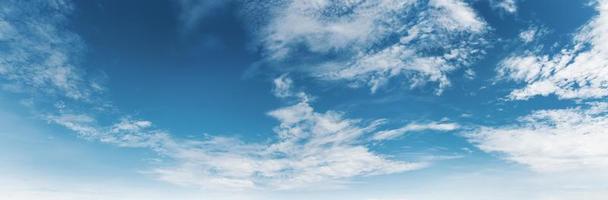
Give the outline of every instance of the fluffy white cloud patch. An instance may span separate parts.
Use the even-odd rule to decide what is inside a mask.
[[[605,170],[608,166],[608,149],[606,145],[608,141],[608,103],[595,103],[589,106],[584,106],[568,109],[540,110],[520,118],[517,125],[506,126],[497,128],[491,127],[483,127],[467,135],[471,142],[475,143],[481,150],[503,154],[507,160],[526,165],[535,170],[542,172],[569,171],[574,170]]]
[[[603,173],[608,165],[608,149],[604,147],[608,139],[608,105],[604,100],[608,93],[608,49],[605,45],[608,41],[608,1],[600,0],[593,3],[599,14],[581,27],[575,35],[572,44],[553,53],[541,53],[541,48],[511,56],[501,61],[498,68],[499,77],[522,83],[523,87],[512,91],[508,97],[512,100],[526,100],[536,96],[543,96],[554,95],[561,99],[576,100],[578,107],[561,109],[539,110],[518,119],[516,124],[494,127],[482,127],[466,136],[483,151],[502,154],[507,160],[526,165],[539,172],[574,171],[578,173],[582,171]],[[542,30],[533,28],[519,35],[522,41],[526,43],[534,40]]]
[[[575,99],[602,98],[608,96],[608,45],[604,45],[608,43],[608,1],[602,0],[595,3],[596,9],[599,14],[581,28],[575,37],[571,47],[563,49],[555,54],[542,54],[534,52],[526,52],[521,55],[514,55],[503,60],[498,68],[499,76],[512,80],[527,84],[522,88],[516,89],[510,93],[509,98],[518,100],[522,100],[537,96],[545,96],[553,94],[562,99]]]
[[[545,29],[539,27],[533,26],[532,26],[528,28],[528,29],[521,32],[520,31],[519,37],[522,42],[526,43],[530,43],[536,40],[537,38],[542,36],[546,31]]]
[[[286,75],[288,74],[284,74],[273,80],[273,84],[274,86],[272,90],[273,95],[279,98],[285,99],[286,98],[296,98],[300,100],[306,100],[311,98],[306,93],[299,91],[298,93],[293,87],[293,80]]]
[[[508,13],[513,13],[517,12],[517,5],[515,0],[491,0],[489,1],[492,8],[501,10]]]
[[[333,111],[321,112],[316,112],[304,98],[301,102],[269,112],[268,114],[278,120],[280,124],[273,130],[277,135],[276,141],[266,144],[246,144],[238,140],[226,138],[214,138],[208,141],[194,142],[188,148],[180,147],[173,156],[177,158],[178,165],[174,167],[155,170],[161,179],[180,184],[193,185],[202,187],[245,188],[262,188],[266,187],[282,189],[309,187],[321,183],[328,183],[339,184],[338,180],[344,180],[352,177],[394,173],[417,169],[424,167],[424,163],[410,163],[391,160],[381,155],[371,152],[364,143],[367,134],[373,134],[382,121],[367,123],[354,119],[345,119],[341,113]]]
[[[63,126],[76,132],[83,137],[121,146],[150,148],[174,161],[174,165],[151,170],[150,172],[162,180],[181,185],[194,186],[210,189],[236,189],[271,188],[288,189],[306,187],[319,183],[338,183],[351,177],[395,173],[422,168],[426,164],[395,161],[370,151],[364,143],[366,135],[376,133],[381,120],[368,123],[353,119],[345,119],[340,112],[330,111],[322,113],[316,111],[306,102],[299,103],[272,111],[268,114],[281,122],[274,130],[277,135],[277,140],[271,143],[257,144],[248,144],[234,138],[214,137],[203,140],[182,140],[174,138],[162,131],[151,128],[151,123],[147,121],[124,119],[112,126],[100,126],[94,118],[86,115],[67,114],[48,116],[48,120]]]
[[[385,85],[393,78],[404,77],[409,81],[412,88],[428,82],[438,83],[437,94],[450,84],[447,74],[462,66],[468,65],[484,53],[480,48],[486,43],[482,37],[487,29],[486,24],[467,3],[459,0],[441,0],[419,1],[413,0],[399,1],[387,0],[365,1],[321,1],[281,1],[267,11],[272,14],[268,22],[259,32],[262,42],[262,46],[270,61],[288,61],[312,59],[307,66],[296,69],[307,72],[322,80],[347,80],[353,87],[367,86],[373,92]]]
[[[93,112],[88,107],[97,107],[100,102],[90,99],[91,95],[102,87],[88,81],[85,74],[77,66],[84,47],[78,36],[65,27],[73,5],[66,1],[9,1],[0,1],[0,73],[3,83],[11,87],[34,93],[40,92],[41,96],[58,95],[62,101],[52,103],[41,115],[49,122],[62,126],[75,132],[81,137],[119,146],[151,149],[170,161],[148,172],[160,179],[178,184],[208,188],[234,189],[267,188],[285,189],[309,186],[320,183],[337,183],[353,177],[395,173],[424,167],[424,163],[412,163],[394,160],[373,152],[366,145],[367,137],[375,133],[381,121],[366,122],[361,120],[345,118],[342,113],[333,111],[320,112],[313,110],[306,93],[293,91],[291,79],[283,75],[275,80],[274,94],[281,98],[296,98],[296,103],[267,113],[278,120],[279,124],[274,130],[276,136],[272,142],[262,143],[246,143],[235,138],[211,137],[199,140],[177,138],[165,131],[155,128],[151,122],[124,117],[109,125],[97,115],[105,111]]]

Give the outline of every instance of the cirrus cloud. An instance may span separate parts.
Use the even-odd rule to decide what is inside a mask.
[[[486,24],[467,3],[459,0],[401,1],[386,0],[366,1],[322,1],[279,1],[276,6],[272,6],[266,11],[271,14],[268,21],[259,31],[263,51],[267,56],[266,61],[273,63],[289,63],[296,66],[292,70],[303,71],[320,80],[345,81],[352,87],[368,87],[372,93],[385,86],[389,81],[398,77],[405,77],[411,87],[417,87],[429,82],[438,83],[436,93],[440,94],[451,83],[446,75],[459,68],[468,66],[485,53],[482,48],[486,43],[483,37],[488,29]]]
[[[249,143],[233,138],[214,136],[199,140],[179,138],[169,132],[158,128],[150,121],[118,116],[114,113],[89,109],[103,103],[89,97],[103,88],[88,80],[85,70],[78,66],[86,45],[76,34],[65,27],[73,8],[70,1],[2,1],[0,12],[0,51],[0,75],[4,84],[20,88],[20,92],[39,93],[40,97],[56,96],[51,102],[43,101],[47,109],[33,111],[50,123],[62,126],[74,132],[83,138],[123,147],[142,148],[158,153],[166,162],[145,172],[170,183],[212,189],[295,188],[306,187],[324,182],[341,183],[355,177],[395,173],[422,168],[426,164],[396,160],[369,150],[365,142],[367,137],[377,131],[380,121],[367,122],[362,120],[346,118],[343,113],[335,111],[320,112],[315,110],[304,92],[294,92],[291,79],[283,75],[275,80],[275,95],[280,98],[298,97],[296,102],[268,113],[280,123],[274,130],[276,136],[266,143]],[[107,114],[118,121],[101,120]]]
[[[524,100],[536,96],[545,96],[553,94],[562,99],[596,99],[608,96],[608,47],[605,45],[608,41],[608,1],[601,0],[594,3],[598,14],[580,29],[574,38],[573,43],[570,47],[564,48],[554,54],[544,54],[530,51],[508,57],[503,60],[498,68],[499,76],[503,78],[526,84],[523,87],[512,91],[508,97],[515,100]]]
[[[467,134],[468,138],[481,149],[488,152],[493,152],[504,154],[507,160],[526,165],[535,170],[542,172],[569,171],[574,170],[604,170],[608,165],[608,149],[604,147],[608,140],[608,103],[595,103],[588,106],[565,109],[539,110],[520,118],[517,125],[512,125],[500,127],[482,127],[471,133]]]
[[[280,122],[274,129],[277,138],[272,143],[246,143],[235,138],[219,137],[211,137],[201,140],[186,140],[173,137],[167,132],[155,129],[149,121],[125,118],[117,123],[104,127],[92,116],[83,114],[63,113],[47,116],[48,120],[74,131],[85,138],[126,147],[148,148],[170,159],[172,164],[147,171],[162,180],[180,185],[193,186],[209,189],[241,189],[268,188],[289,189],[307,187],[322,183],[331,183],[334,187],[353,177],[396,173],[423,168],[428,164],[421,162],[409,162],[392,160],[385,156],[370,151],[365,142],[370,135],[378,134],[384,120],[378,120],[366,123],[358,119],[346,119],[342,113],[334,111],[318,112],[311,106],[307,99],[301,99],[299,102],[267,113]],[[279,83],[277,87],[284,87]],[[287,79],[281,76],[281,80]]]

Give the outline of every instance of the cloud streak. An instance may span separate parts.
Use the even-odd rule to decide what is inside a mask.
[[[2,84],[2,89],[16,92],[36,94],[40,93],[62,97],[67,97],[74,100],[90,100],[92,95],[102,92],[104,90],[98,83],[84,79],[85,73],[78,68],[85,46],[78,35],[66,30],[66,23],[73,8],[70,2],[60,0],[47,2],[43,1],[26,2],[9,0],[1,2],[0,17],[0,41],[2,45],[0,49],[0,80],[5,80]]]
[[[209,0],[176,0],[180,10],[179,14],[179,19],[183,27],[184,31],[191,31],[199,26],[202,20],[209,16],[217,13],[217,11],[225,7],[233,1],[229,0],[223,0],[219,1]]]
[[[457,130],[461,126],[455,123],[443,122],[431,122],[429,123],[411,123],[397,129],[385,130],[378,132],[373,136],[372,140],[384,140],[393,139],[403,135],[410,132],[429,131],[439,131],[443,132]]]
[[[490,5],[493,9],[497,9],[508,13],[512,14],[517,12],[517,4],[515,0],[489,0],[490,4]]]
[[[267,12],[273,14],[259,32],[263,50],[267,56],[267,61],[271,63],[284,62],[300,65],[306,62],[306,66],[296,66],[289,69],[306,73],[320,80],[333,81],[347,81],[351,87],[368,87],[372,93],[387,85],[391,79],[404,78],[412,88],[421,86],[428,82],[438,83],[437,94],[441,93],[450,83],[447,75],[456,69],[467,66],[485,53],[480,48],[486,43],[483,37],[488,28],[486,24],[467,3],[458,0],[402,1],[381,0],[375,1],[322,1],[280,1],[277,6],[271,6]]]
[[[246,143],[235,138],[213,137],[197,140],[178,138],[166,131],[156,128],[152,122],[131,117],[118,117],[114,114],[87,108],[103,106],[103,102],[94,100],[90,97],[101,90],[101,86],[88,81],[84,70],[78,67],[85,46],[78,36],[65,27],[73,5],[68,1],[40,1],[34,2],[4,1],[0,10],[0,41],[5,42],[0,57],[0,72],[5,85],[22,89],[11,91],[41,93],[41,97],[56,96],[51,100],[39,102],[50,108],[43,111],[35,111],[50,123],[59,125],[73,131],[83,138],[124,147],[149,149],[168,159],[166,163],[147,172],[160,179],[172,183],[211,189],[247,189],[270,188],[287,189],[305,187],[324,182],[339,183],[353,177],[395,173],[422,168],[424,164],[393,160],[371,151],[365,143],[367,137],[377,131],[379,120],[368,123],[358,119],[347,119],[343,113],[333,111],[319,112],[312,107],[307,94],[293,91],[293,81],[286,76],[282,76],[275,80],[274,94],[280,98],[294,98],[296,102],[268,113],[280,123],[274,130],[277,137],[266,143]],[[114,122],[101,120],[100,115],[109,115],[118,120]]]
[[[364,123],[360,120],[343,118],[343,114],[335,111],[318,112],[304,99],[294,104],[267,113],[279,121],[279,125],[273,129],[278,138],[272,143],[248,144],[234,138],[212,137],[202,140],[183,140],[174,138],[168,133],[154,129],[150,121],[124,119],[117,123],[106,127],[100,126],[92,116],[67,113],[48,117],[49,120],[76,132],[83,137],[121,146],[132,147],[149,148],[171,159],[175,165],[153,169],[148,172],[163,180],[180,185],[193,186],[209,189],[245,189],[264,188],[289,189],[309,187],[313,184],[330,183],[335,186],[348,179],[353,177],[395,173],[423,168],[426,164],[391,160],[383,156],[370,151],[365,144],[366,138],[377,133],[378,126],[382,124],[382,120]],[[437,124],[430,128],[451,128],[446,124]]]
[[[526,165],[537,171],[542,172],[593,170],[604,170],[608,165],[608,149],[604,147],[608,139],[608,116],[608,103],[596,103],[586,106],[567,109],[539,110],[518,119],[519,124],[495,128],[489,127],[483,127],[466,136],[481,149],[488,152],[493,152],[504,154],[507,160]]]
[[[608,41],[608,1],[601,0],[595,3],[598,14],[580,29],[574,38],[573,43],[570,48],[564,48],[555,54],[543,54],[535,52],[525,52],[520,55],[515,55],[507,58],[502,61],[498,69],[499,76],[503,78],[526,84],[523,88],[516,89],[510,93],[508,97],[515,100],[524,100],[536,96],[547,96],[552,94],[563,99],[596,99],[608,96],[608,47],[605,45]]]
[[[517,123],[495,127],[482,127],[465,136],[473,143],[478,146],[481,150],[500,154],[510,161],[525,165],[536,171],[543,172],[570,171],[603,171],[608,165],[608,152],[603,146],[608,140],[608,135],[606,131],[608,127],[608,107],[603,98],[608,96],[608,50],[604,44],[608,41],[608,1],[601,0],[594,3],[598,14],[587,23],[581,27],[575,35],[571,45],[561,49],[556,54],[543,54],[537,51],[527,51],[522,54],[514,55],[502,60],[497,69],[499,78],[503,78],[525,84],[522,88],[514,89],[507,97],[511,100],[527,100],[534,97],[553,95],[562,100],[576,100],[577,107],[558,109],[540,109],[518,119]],[[523,33],[523,42],[529,42],[535,33]]]

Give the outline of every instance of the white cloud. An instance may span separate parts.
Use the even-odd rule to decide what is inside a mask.
[[[428,123],[411,123],[404,126],[396,129],[386,130],[380,131],[375,134],[372,139],[375,140],[386,140],[395,138],[410,132],[425,131],[452,131],[457,129],[461,126],[455,123],[441,122],[432,122]]]
[[[545,110],[540,110],[519,119],[519,124],[495,128],[489,127],[483,127],[468,135],[469,139],[484,151],[504,154],[507,160],[526,165],[535,170],[542,172],[569,171],[574,170],[605,170],[608,166],[608,149],[606,145],[608,141],[608,103],[594,103],[588,106],[567,109]]]
[[[426,163],[412,163],[388,159],[369,150],[365,143],[370,135],[378,134],[378,127],[385,121],[379,120],[368,123],[355,119],[344,118],[343,114],[335,111],[317,112],[309,103],[307,98],[301,98],[295,104],[272,111],[267,114],[279,121],[279,125],[273,129],[277,136],[272,143],[246,143],[234,138],[212,137],[202,140],[178,139],[163,131],[154,129],[152,123],[148,121],[125,118],[112,125],[103,126],[92,116],[80,114],[62,113],[46,116],[49,121],[63,126],[76,132],[86,138],[126,147],[150,148],[171,160],[174,164],[153,169],[147,172],[165,181],[179,185],[194,186],[209,189],[246,189],[265,188],[286,189],[310,187],[320,184],[341,185],[350,178],[354,177],[395,173],[422,168]],[[286,94],[297,94],[290,90],[292,83],[288,77],[282,76],[277,79],[277,89]],[[421,129],[432,129],[441,130],[454,128],[452,124],[408,125],[412,131]]]
[[[293,81],[285,75],[283,75],[273,80],[274,85],[273,92],[273,93],[276,97],[283,98],[287,97],[292,96],[291,91],[292,93],[292,89],[291,89]]]
[[[515,0],[489,0],[491,7],[495,9],[499,9],[504,11],[508,13],[513,13],[517,12],[517,5]]]
[[[464,78],[471,80],[475,79],[476,75],[476,72],[473,70],[469,68],[470,69],[466,69],[464,72]]]
[[[85,178],[79,177],[58,178],[52,175],[22,172],[16,172],[12,170],[2,170],[3,174],[7,174],[0,181],[0,194],[7,199],[16,200],[97,200],[102,199],[125,200],[141,199],[152,200],[180,199],[185,200],[200,200],[201,196],[212,199],[219,200],[255,200],[264,199],[253,193],[241,194],[227,192],[219,193],[210,191],[192,190],[186,190],[179,188],[163,185],[141,184],[139,177],[128,177],[112,178],[95,176],[94,178],[90,177]],[[76,162],[82,161],[75,158],[69,158]]]
[[[608,165],[608,151],[604,146],[608,139],[608,107],[603,98],[608,96],[608,49],[605,44],[608,40],[608,1],[602,0],[594,4],[599,14],[583,25],[575,35],[572,44],[552,54],[543,54],[538,50],[526,52],[503,59],[498,68],[499,77],[526,84],[522,88],[516,89],[509,94],[509,98],[513,100],[524,100],[537,96],[543,96],[554,95],[561,99],[575,100],[579,106],[571,108],[544,110],[538,110],[524,117],[520,117],[516,123],[497,127],[482,127],[466,135],[469,139],[483,151],[501,154],[506,160],[525,165],[538,172],[554,173],[559,172],[566,172],[575,174],[596,173],[603,173]],[[529,42],[538,37],[539,29],[532,28],[536,32],[525,32],[521,34],[523,42]]]
[[[295,60],[316,57],[323,61],[315,60],[308,63],[318,63],[295,70],[305,71],[322,80],[347,80],[355,87],[368,86],[373,93],[388,83],[390,79],[400,76],[406,77],[412,87],[416,87],[428,82],[435,82],[439,84],[438,93],[450,84],[446,74],[461,66],[468,65],[484,53],[477,48],[486,44],[482,37],[487,28],[485,22],[478,17],[474,10],[460,0],[433,0],[428,2],[380,0],[376,1],[321,1],[285,1],[281,4],[270,9],[269,13],[273,13],[267,25],[261,29],[262,46],[270,61]],[[324,56],[335,53],[341,55],[334,59],[328,59]],[[303,47],[312,55],[301,56]]]
[[[137,120],[123,119],[119,122],[108,127],[101,126],[94,116],[84,114],[64,113],[59,113],[46,116],[46,119],[50,122],[63,126],[75,132],[80,136],[86,139],[97,140],[107,143],[113,144],[126,147],[139,147],[152,148],[153,150],[164,151],[167,146],[174,145],[173,139],[165,132],[157,130],[149,129],[151,122]]]
[[[165,131],[156,129],[151,122],[124,117],[109,125],[103,120],[99,120],[98,114],[86,108],[103,103],[88,99],[99,85],[87,82],[84,72],[76,66],[85,46],[76,35],[65,28],[66,18],[72,8],[70,2],[58,1],[41,1],[33,3],[18,1],[2,2],[0,12],[0,38],[6,46],[0,55],[0,72],[7,83],[31,92],[43,92],[41,96],[57,95],[71,99],[67,102],[53,102],[42,112],[48,122],[60,125],[75,132],[81,137],[119,146],[151,149],[169,161],[148,172],[162,180],[183,185],[223,189],[280,188],[284,189],[309,186],[322,183],[342,183],[353,177],[395,173],[424,167],[424,163],[412,163],[390,159],[369,150],[365,143],[367,135],[374,134],[380,121],[366,123],[360,120],[345,118],[341,113],[333,111],[317,112],[310,106],[308,95],[302,92],[294,92],[291,79],[283,75],[275,80],[275,95],[282,98],[298,97],[295,104],[267,113],[279,121],[279,125],[274,130],[277,135],[271,143],[246,143],[235,138],[214,137],[198,140],[176,138]]]
[[[322,113],[316,112],[306,101],[273,111],[268,114],[277,119],[281,124],[274,129],[278,137],[276,142],[265,144],[247,144],[234,138],[214,137],[201,141],[176,139],[161,131],[151,129],[148,121],[124,120],[108,127],[99,126],[94,118],[84,115],[67,114],[56,116],[48,116],[49,120],[72,130],[84,137],[122,146],[150,148],[174,160],[175,166],[159,168],[149,171],[162,180],[181,185],[194,186],[211,189],[250,189],[267,187],[285,189],[308,187],[316,183],[333,182],[359,176],[395,173],[422,168],[424,163],[410,163],[399,161],[393,161],[372,152],[363,143],[365,135],[375,133],[380,121],[364,124],[360,120],[344,119],[341,114],[333,111]],[[436,128],[447,128],[439,123]]]
[[[204,18],[214,14],[220,9],[228,5],[232,0],[219,0],[221,1],[213,0],[178,0],[177,3],[180,9],[179,18],[185,31],[190,31],[198,26]]]
[[[363,124],[358,120],[344,119],[340,113],[330,111],[323,113],[316,112],[307,102],[301,102],[294,105],[272,111],[268,114],[276,119],[281,123],[274,129],[278,137],[277,141],[269,144],[244,144],[237,140],[225,138],[215,138],[201,143],[200,147],[183,149],[178,150],[178,166],[170,168],[159,169],[155,171],[161,179],[180,184],[204,187],[239,188],[266,188],[285,189],[309,187],[319,184],[330,182],[334,184],[341,184],[336,181],[358,176],[362,176],[393,173],[417,169],[423,167],[423,163],[408,163],[400,161],[393,161],[372,152],[362,143],[364,135],[372,133],[376,129],[377,123]]]
[[[576,99],[599,98],[608,96],[608,46],[604,45],[608,42],[608,1],[597,1],[596,8],[599,14],[581,28],[574,39],[572,47],[563,49],[556,54],[552,55],[545,55],[531,52],[527,52],[521,55],[514,55],[503,60],[498,68],[499,76],[527,84],[523,88],[517,89],[511,92],[508,98],[521,100],[530,98],[536,96],[545,96],[553,94],[560,98],[567,99]]]
[[[481,21],[472,8],[471,8],[465,3],[461,1],[457,0],[430,0],[429,2],[430,6],[437,8],[436,12],[432,16],[438,18],[434,19],[443,26],[449,30],[456,31],[469,31],[478,32],[482,31],[485,27],[485,23]]]
[[[0,42],[3,46],[0,50],[0,80],[8,80],[2,88],[9,88],[13,91],[23,92],[52,94],[79,100],[87,100],[94,92],[99,92],[101,88],[93,87],[95,83],[84,80],[84,73],[76,67],[84,49],[84,45],[76,34],[66,30],[66,18],[73,9],[70,1],[42,1],[28,2],[8,0],[0,2]]]
[[[293,80],[286,75],[288,74],[283,74],[273,80],[273,87],[272,91],[275,97],[286,99],[284,98],[294,98],[294,97],[300,100],[308,100],[312,97],[310,97],[305,93],[300,91],[300,92],[295,91],[293,87]]]
[[[534,27],[530,27],[530,28],[524,31],[520,32],[519,37],[524,43],[529,43],[535,40],[538,36],[539,32],[539,28]]]
[[[147,121],[133,121],[125,119],[122,120],[122,121],[112,127],[112,131],[114,132],[127,131],[132,132],[136,132],[149,127],[152,125],[151,122]]]

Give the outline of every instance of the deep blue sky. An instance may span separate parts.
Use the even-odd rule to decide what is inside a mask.
[[[21,1],[0,2],[0,146],[0,173],[11,175],[0,183],[0,193],[18,199],[139,199],[143,198],[226,199],[275,199],[294,198],[384,200],[421,199],[568,199],[583,196],[594,200],[606,195],[605,176],[593,177],[607,166],[606,148],[599,145],[606,140],[608,81],[608,52],[602,42],[608,41],[606,0],[422,0],[400,1],[248,1],[244,0],[208,1],[183,0],[177,1]]]

